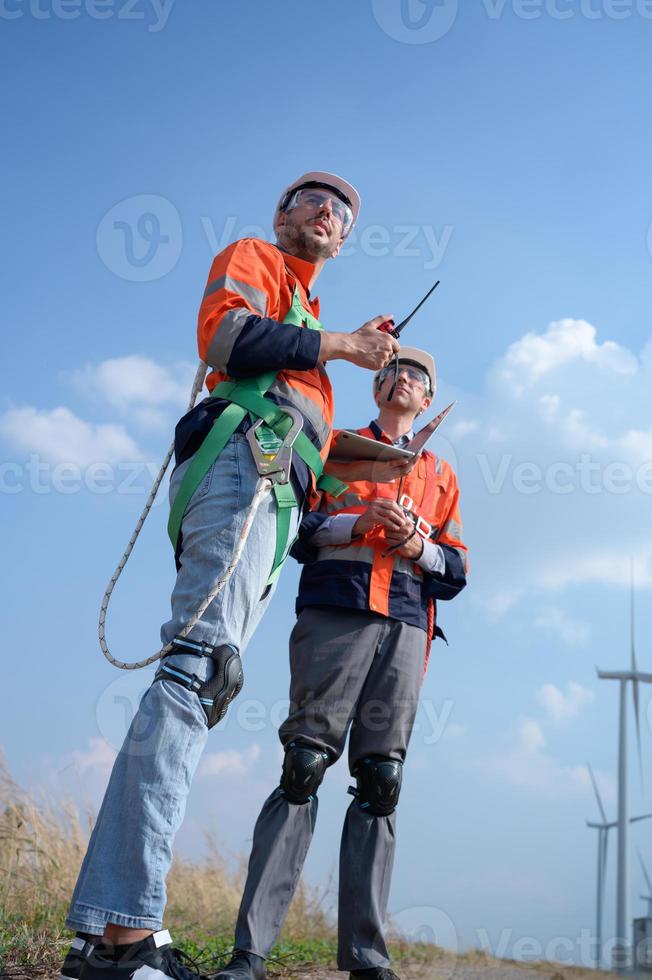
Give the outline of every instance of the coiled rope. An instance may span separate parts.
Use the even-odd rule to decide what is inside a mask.
[[[106,620],[109,603],[116,584],[125,567],[155,499],[161,483],[173,455],[175,445],[173,441],[166,455],[152,486],[149,496],[125,550],[113,574],[105,591],[100,608],[98,626],[98,639],[103,654],[112,665],[122,670],[133,670],[143,668],[155,662],[167,654],[173,648],[173,641],[164,646],[151,656],[143,660],[131,663],[118,660],[111,654],[106,639]],[[229,565],[225,573],[214,582],[208,594],[191,619],[176,637],[185,638],[201,618],[211,603],[222,590],[231,576],[240,559],[260,503],[273,486],[270,478],[262,477],[258,481],[253,499],[248,511]],[[208,367],[204,362],[200,361],[192,386],[190,401],[187,411],[192,411],[203,386]]]

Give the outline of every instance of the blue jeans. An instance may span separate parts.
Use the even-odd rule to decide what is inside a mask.
[[[208,735],[206,717],[196,694],[169,680],[154,682],[143,697],[117,757],[79,875],[66,924],[70,929],[102,934],[107,923],[141,929],[160,930],[166,901],[165,880],[171,863],[174,838],[184,816],[187,795]],[[172,617],[160,630],[163,643],[170,641],[188,622],[214,582],[227,569],[259,478],[245,436],[235,433],[192,497],[182,524],[183,544],[180,567],[171,599]],[[273,562],[276,532],[276,505],[271,493],[262,500],[240,561],[230,579],[191,633],[189,638],[214,645],[231,644],[241,655],[269,602],[273,589],[261,600]],[[165,662],[209,679],[214,668],[211,659],[184,653],[168,657]],[[190,460],[173,473],[169,494],[173,500]],[[291,533],[295,533],[298,514],[294,509]]]

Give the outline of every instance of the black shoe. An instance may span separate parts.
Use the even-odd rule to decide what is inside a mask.
[[[78,935],[72,941],[71,945],[60,971],[58,980],[79,980],[82,967],[89,954],[97,943],[100,942],[100,936],[96,936],[93,940],[86,940]]]
[[[398,976],[389,968],[374,967],[370,968],[350,971],[350,980],[399,980]]]
[[[170,935],[167,930],[161,930],[141,941],[130,945],[115,946],[103,943],[96,945],[83,963],[80,980],[149,980],[154,977],[158,980],[197,980],[203,977],[197,969],[191,971],[181,959],[190,960],[181,951],[173,949]]]
[[[267,974],[264,958],[250,952],[235,950],[232,960],[217,973],[211,976],[211,980],[265,980]]]

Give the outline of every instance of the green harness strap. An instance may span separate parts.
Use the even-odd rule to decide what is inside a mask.
[[[248,412],[254,417],[263,419],[278,437],[284,438],[293,423],[290,416],[264,396],[277,377],[276,372],[269,372],[251,379],[223,382],[215,386],[210,395],[232,402],[223,411],[193,457],[172,505],[168,522],[168,534],[176,551],[183,517],[189,502],[200,483]],[[283,484],[274,483],[272,488],[277,504],[276,546],[273,566],[268,581],[268,585],[276,580],[294,542],[290,540],[291,509],[298,505],[290,482]],[[305,434],[300,432],[292,446],[313,473],[319,487],[336,496],[344,492],[346,486],[334,478],[322,475],[323,463],[320,454]],[[323,330],[321,323],[302,306],[295,284],[291,307],[283,322]]]

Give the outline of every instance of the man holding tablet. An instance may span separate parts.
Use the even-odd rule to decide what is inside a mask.
[[[425,351],[402,347],[397,378],[389,365],[375,375],[374,396],[379,412],[377,420],[357,433],[380,444],[377,460],[329,463],[329,471],[350,485],[340,498],[325,493],[319,510],[305,516],[292,554],[304,565],[297,602],[298,619],[290,639],[291,686],[290,713],[278,732],[286,751],[280,785],[265,802],[256,825],[246,884],[236,927],[234,959],[214,980],[262,980],[266,974],[265,961],[280,931],[310,845],[317,815],[317,791],[328,767],[342,755],[349,732],[349,766],[356,783],[345,820],[340,853],[338,967],[355,980],[395,980],[383,936],[395,846],[395,812],[401,785],[402,770],[418,704],[419,692],[433,634],[442,635],[435,625],[435,600],[454,598],[466,584],[466,550],[462,537],[457,478],[449,464],[426,451],[413,458],[395,452],[410,441],[415,418],[429,407],[436,388],[435,363]]]

